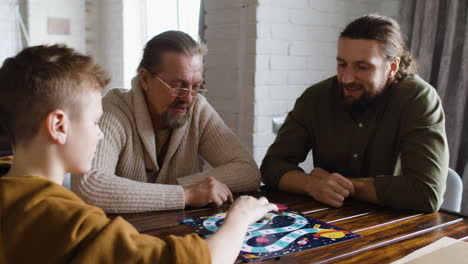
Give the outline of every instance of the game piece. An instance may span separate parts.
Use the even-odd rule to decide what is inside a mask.
[[[291,209],[285,208],[282,214],[271,212],[267,214],[260,220],[253,224],[249,225],[239,257],[246,262],[252,262],[286,255],[351,239],[360,237],[360,235],[347,231],[304,215]],[[226,213],[212,215],[178,220],[186,224],[195,229],[197,233],[204,237],[208,237],[212,234],[217,231],[222,224]]]
[[[288,209],[288,207],[282,204],[276,203],[272,203],[276,205],[279,211],[283,211],[287,209]]]
[[[264,221],[268,221],[267,222],[272,219],[273,216],[270,214],[266,214],[264,217],[257,221],[255,222],[258,223],[263,223]]]

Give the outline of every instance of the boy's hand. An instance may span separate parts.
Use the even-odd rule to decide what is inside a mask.
[[[221,226],[213,235],[206,239],[207,244],[210,250],[212,259],[212,263],[234,263],[239,253],[249,224],[250,224],[258,220],[270,211],[277,211],[277,206],[268,202],[268,201],[264,196],[258,199],[250,196],[241,196],[232,204],[223,224]]]
[[[243,222],[248,225],[260,219],[267,213],[271,211],[279,211],[276,205],[271,203],[264,197],[257,198],[250,196],[241,196],[231,205],[230,209],[226,218],[226,221],[230,221]]]
[[[223,203],[228,201],[231,202],[233,201],[233,196],[231,192],[227,186],[223,183],[219,181],[212,177],[209,177],[196,184],[190,186],[184,189],[185,195],[185,204],[189,206],[197,207],[201,207],[211,203],[215,204],[217,206],[221,206]]]

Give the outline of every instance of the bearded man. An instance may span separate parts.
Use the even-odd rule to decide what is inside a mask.
[[[339,36],[337,54],[337,75],[311,86],[298,98],[293,109],[288,115],[275,140],[268,150],[261,167],[262,179],[268,185],[281,190],[308,195],[325,204],[336,207],[342,206],[345,199],[350,197],[387,206],[426,212],[438,211],[443,201],[448,167],[448,151],[442,105],[436,90],[418,76],[414,62],[404,43],[398,23],[391,18],[375,15],[368,15],[352,21]],[[304,172],[298,165],[311,149],[315,168],[309,173]]]
[[[203,84],[203,57],[206,51],[205,46],[193,40],[188,34],[178,31],[167,31],[152,38],[146,45],[138,70],[138,74],[132,81],[131,90],[114,89],[107,93],[103,99],[103,115],[99,123],[104,136],[98,147],[91,171],[81,177],[72,176],[72,189],[85,201],[112,213],[138,212],[160,210],[181,209],[186,206],[199,207],[209,204],[219,205],[232,200],[232,192],[243,192],[257,190],[260,184],[260,173],[256,164],[252,157],[203,96],[206,90]],[[201,166],[206,161],[212,168],[204,171]]]

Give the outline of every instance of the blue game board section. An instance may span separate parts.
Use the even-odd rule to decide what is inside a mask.
[[[353,233],[304,215],[291,209],[286,209],[281,214],[272,212],[269,213],[269,219],[265,219],[249,225],[239,257],[246,262],[254,262],[295,253],[305,250],[336,243],[360,237],[360,235]],[[222,224],[226,213],[212,215],[179,220],[195,229],[197,233],[204,237],[208,237],[218,230]]]
[[[250,236],[254,237],[264,235],[262,233],[257,231],[252,231],[254,232],[250,232]]]

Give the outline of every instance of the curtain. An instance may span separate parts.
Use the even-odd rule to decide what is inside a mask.
[[[407,34],[408,46],[411,52],[416,59],[420,76],[436,88],[441,98],[446,116],[446,128],[450,154],[450,167],[466,178],[468,177],[468,109],[467,105],[468,99],[468,18],[467,14],[468,0],[402,0],[401,25],[403,31]]]

